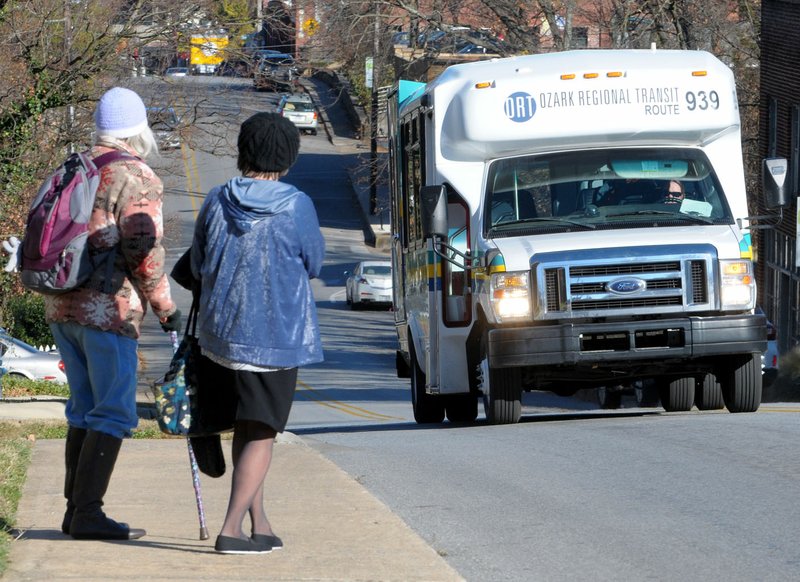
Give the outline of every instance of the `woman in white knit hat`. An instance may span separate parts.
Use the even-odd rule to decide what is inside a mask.
[[[61,530],[77,539],[137,539],[146,532],[108,518],[101,509],[123,438],[128,437],[139,422],[136,411],[137,353],[140,326],[149,303],[165,331],[179,330],[180,312],[172,299],[164,265],[162,205],[163,183],[142,159],[157,152],[157,145],[148,124],[145,105],[135,91],[115,86],[101,97],[95,112],[96,142],[91,151],[93,158],[112,153],[110,161],[101,167],[101,180],[89,225],[89,245],[99,252],[117,249],[112,271],[98,270],[80,287],[61,295],[45,296],[46,316],[65,365],[70,391],[65,411],[67,422],[65,495],[68,504]]]

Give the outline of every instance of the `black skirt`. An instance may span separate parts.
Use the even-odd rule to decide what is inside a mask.
[[[293,368],[267,372],[258,372],[229,369],[205,357],[201,357],[199,368],[203,384],[215,386],[216,390],[204,390],[203,392],[210,395],[206,401],[199,403],[204,411],[216,410],[221,414],[229,414],[231,405],[235,406],[235,417],[237,421],[241,420],[256,421],[264,424],[279,432],[283,432],[288,421],[296,387],[298,368]],[[236,398],[230,399],[233,394]]]

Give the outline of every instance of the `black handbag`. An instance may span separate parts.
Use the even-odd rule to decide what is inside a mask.
[[[216,435],[233,429],[238,401],[235,393],[227,387],[214,385],[199,380],[204,377],[202,368],[207,358],[203,356],[196,336],[197,310],[197,301],[193,301],[188,317],[184,335],[170,363],[169,369],[162,379],[153,384],[157,414],[156,418],[162,433],[176,436],[195,437]]]

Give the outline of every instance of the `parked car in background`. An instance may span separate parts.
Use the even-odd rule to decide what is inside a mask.
[[[166,69],[165,76],[172,77],[184,77],[189,75],[189,69],[186,67],[171,67]]]
[[[476,29],[466,26],[452,26],[445,30],[433,28],[422,31],[417,38],[417,46],[435,52],[469,54],[506,54],[509,50],[508,45],[485,29]]]
[[[352,273],[345,272],[346,278],[346,302],[353,309],[358,309],[368,304],[373,305],[392,305],[392,268],[390,260],[366,260],[358,263]]]
[[[181,147],[181,138],[178,130],[180,125],[180,121],[173,107],[148,107],[147,112],[149,124],[156,138],[160,150],[175,149]]]
[[[259,59],[271,56],[278,55],[286,54],[279,50],[271,49],[258,49],[254,51],[253,55],[255,59]]]
[[[399,31],[392,34],[391,41],[394,46],[402,46],[406,47],[410,46],[410,35],[408,31]]]
[[[62,383],[67,383],[63,362],[58,352],[45,352],[9,335],[5,330],[0,330],[0,358],[2,358],[2,366],[6,369],[9,376],[19,376],[34,380],[47,380]]]
[[[253,76],[254,87],[256,90],[285,91],[293,92],[299,84],[299,70],[292,55],[284,53],[278,53],[276,54],[268,54],[258,59],[255,66]]]
[[[242,59],[223,61],[217,68],[214,75],[228,77],[249,77],[251,65],[248,60]]]
[[[313,102],[310,96],[306,94],[285,94],[281,98],[276,109],[276,112],[288,119],[302,132],[308,132],[313,135],[317,135],[318,121],[318,115]]]
[[[768,318],[767,323],[767,349],[762,355],[762,373],[764,385],[769,385],[774,381],[778,373],[778,357],[779,359],[777,329],[776,327]],[[764,314],[763,310],[759,305],[756,309],[756,313]]]

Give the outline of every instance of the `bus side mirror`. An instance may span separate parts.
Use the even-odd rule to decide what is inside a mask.
[[[425,186],[420,189],[420,197],[422,205],[422,226],[424,238],[434,237],[447,238],[448,232],[447,199],[445,186],[440,185],[438,186]]]
[[[763,160],[762,177],[762,186],[765,197],[765,206],[770,209],[777,208],[783,208],[789,205],[788,194],[786,180],[788,173],[788,164],[786,159],[780,158],[769,158]]]

